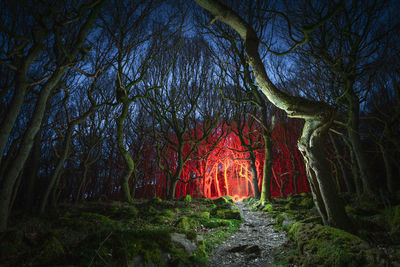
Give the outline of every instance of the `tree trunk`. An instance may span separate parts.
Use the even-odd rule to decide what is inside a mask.
[[[29,49],[28,54],[22,62],[18,66],[15,76],[16,81],[14,94],[6,114],[4,114],[2,122],[0,126],[0,163],[2,162],[3,156],[5,151],[4,150],[20,110],[23,104],[27,88],[28,88],[29,84],[27,81],[27,76],[29,68],[32,63],[36,58],[39,54],[43,46],[40,40],[34,43],[32,47]]]
[[[393,194],[395,191],[395,183],[393,178],[392,167],[391,169],[390,159],[386,149],[383,144],[379,144],[379,145],[382,155],[384,162],[386,173],[386,181],[387,189],[390,194]]]
[[[27,178],[27,192],[26,197],[25,208],[28,212],[29,211],[31,210],[34,204],[35,190],[35,184],[37,176],[37,172],[38,172],[40,166],[41,148],[41,141],[40,130],[36,135],[33,146],[33,151],[32,149],[28,167]]]
[[[65,72],[65,67],[57,70],[50,80],[46,83],[40,92],[39,98],[35,107],[34,113],[29,125],[25,133],[17,155],[11,165],[2,182],[0,193],[0,231],[6,230],[8,217],[10,200],[16,180],[21,172],[30,153],[36,134],[39,132],[41,124],[46,108],[46,104],[51,91],[57,84]]]
[[[117,141],[119,150],[122,155],[126,165],[120,180],[121,191],[123,200],[127,202],[131,202],[132,198],[130,192],[129,181],[131,177],[135,167],[133,160],[128,151],[125,147],[124,142],[124,128],[123,130],[124,123],[128,115],[129,108],[130,104],[130,101],[122,101],[122,108],[121,115],[117,119]]]
[[[337,138],[330,133],[329,132],[329,136],[333,145],[334,149],[341,173],[343,178],[348,192],[352,194],[353,194],[356,192],[355,188],[354,181],[349,177],[342,159]]]
[[[168,193],[167,198],[169,200],[173,200],[175,197],[176,192],[176,188],[178,181],[177,179],[172,179],[171,182]]]
[[[258,199],[260,198],[260,193],[258,185],[257,169],[255,163],[256,159],[253,153],[254,152],[250,152],[250,166],[252,174],[253,184],[253,188],[255,197]]]
[[[320,198],[322,198],[322,203],[317,204],[325,224],[332,225],[341,228],[346,229],[350,224],[349,220],[343,208],[343,204],[336,191],[336,187],[330,173],[323,149],[323,143],[331,123],[329,120],[323,123],[312,120],[306,120],[301,138],[299,141],[299,148],[306,162],[307,171],[315,186],[311,188],[315,190],[314,195],[318,198],[313,202],[321,202]],[[321,211],[325,206],[325,212]]]
[[[55,185],[57,181],[58,180],[64,165],[64,163],[67,158],[69,153],[69,149],[72,136],[73,129],[75,125],[76,124],[71,124],[68,128],[66,132],[62,147],[62,154],[58,160],[56,167],[50,179],[41,203],[40,208],[40,213],[43,214],[49,201],[50,194],[51,194],[54,189],[55,191]]]
[[[348,108],[348,125],[347,129],[349,138],[358,167],[363,187],[363,193],[368,197],[373,197],[377,195],[376,184],[373,177],[371,167],[364,155],[359,132],[359,101],[357,96],[350,90],[347,91],[349,92],[346,96],[349,105]]]
[[[322,149],[322,143],[331,124],[333,116],[333,109],[325,103],[312,101],[299,97],[293,97],[279,90],[271,81],[267,75],[264,65],[258,52],[259,44],[259,40],[256,33],[249,24],[248,24],[234,12],[229,8],[215,0],[193,0],[201,6],[213,14],[215,18],[232,27],[242,38],[245,42],[245,48],[248,62],[252,69],[259,87],[266,96],[270,102],[287,113],[289,117],[305,118],[305,123],[302,136],[299,142],[305,161],[309,163],[307,165],[309,175],[314,175],[318,183],[328,220],[327,222],[332,225],[344,229],[350,229],[351,225],[349,220],[345,213],[343,204],[340,201],[331,178]],[[323,216],[323,210],[319,213]]]
[[[271,200],[271,189],[272,167],[272,143],[271,139],[270,134],[265,131],[263,133],[265,155],[263,169],[263,177],[262,188],[260,200],[261,204],[272,201]]]
[[[24,134],[18,153],[1,183],[0,192],[0,231],[6,231],[9,212],[9,206],[15,182],[24,166],[27,158],[29,155],[36,135],[40,129],[41,124],[46,108],[46,104],[50,94],[62,78],[67,68],[66,66],[56,68],[52,76],[44,85],[40,92],[32,118],[27,129]],[[79,52],[86,38],[86,35],[94,22],[97,15],[101,8],[105,2],[104,0],[97,3],[92,9],[92,11],[88,16],[85,22],[82,26],[77,36],[77,40],[70,54],[71,58],[75,59]]]

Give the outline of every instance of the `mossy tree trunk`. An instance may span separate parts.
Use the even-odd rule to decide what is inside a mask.
[[[263,203],[270,202],[271,200],[271,189],[272,167],[272,142],[271,137],[269,132],[263,131],[264,146],[264,150],[265,154],[263,168],[263,176],[261,193],[260,202]]]
[[[264,65],[258,52],[259,40],[255,31],[240,17],[228,7],[215,0],[194,0],[199,5],[213,14],[214,18],[232,27],[242,38],[245,42],[245,46],[248,62],[252,69],[259,87],[272,104],[286,112],[288,116],[305,119],[305,123],[302,135],[298,143],[306,164],[307,172],[309,176],[314,177],[317,182],[316,187],[320,192],[324,206],[319,207],[325,209],[320,211],[322,217],[326,213],[326,223],[343,229],[351,229],[351,224],[344,210],[344,206],[339,200],[322,148],[333,117],[333,109],[327,104],[320,102],[312,101],[299,97],[293,97],[279,90],[271,81],[267,75]]]

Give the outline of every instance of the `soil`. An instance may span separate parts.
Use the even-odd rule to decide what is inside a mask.
[[[217,267],[228,266],[232,267],[237,266],[243,267],[246,266],[273,266],[273,251],[287,242],[287,237],[285,232],[274,230],[275,221],[267,214],[260,211],[251,211],[250,208],[240,201],[236,203],[244,220],[238,231],[218,247],[215,252],[210,258],[208,266],[219,266]]]

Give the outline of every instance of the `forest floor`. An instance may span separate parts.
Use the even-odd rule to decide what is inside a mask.
[[[351,233],[335,228],[323,225],[310,195],[304,193],[284,198],[274,198],[271,203],[262,206],[256,198],[249,198],[240,203],[234,203],[232,198],[228,196],[215,199],[192,199],[189,195],[177,200],[169,201],[156,198],[148,200],[138,199],[129,204],[115,201],[88,201],[80,203],[63,203],[40,216],[23,213],[13,215],[7,231],[0,233],[0,266],[133,266],[137,267],[174,266],[287,266],[400,266],[400,198],[391,202],[391,206],[383,206],[373,202],[362,202],[350,196],[343,195],[342,199],[346,205],[345,209],[356,230]]]
[[[275,220],[261,211],[255,210],[251,210],[250,206],[246,205],[242,202],[237,202],[236,204],[241,214],[244,221],[241,225],[237,232],[230,237],[217,248],[215,252],[210,258],[208,266],[243,266],[271,266],[273,263],[273,251],[287,242],[287,236],[285,232],[277,230],[273,227],[276,225]]]

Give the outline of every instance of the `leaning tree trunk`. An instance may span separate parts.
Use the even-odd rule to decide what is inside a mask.
[[[39,54],[43,46],[42,41],[40,40],[36,40],[32,47],[28,50],[28,54],[25,58],[20,60],[15,76],[15,91],[8,109],[6,113],[3,118],[2,122],[0,126],[0,164],[2,161],[5,147],[9,139],[12,130],[21,108],[23,104],[27,88],[28,90],[29,84],[27,81],[28,72],[29,68]]]
[[[36,135],[40,129],[41,123],[43,119],[46,108],[46,105],[51,92],[60,81],[68,67],[68,64],[63,64],[63,66],[57,68],[52,76],[45,84],[41,90],[35,108],[33,115],[28,127],[25,132],[17,155],[10,167],[8,172],[5,175],[1,181],[0,194],[0,232],[6,230],[9,213],[9,205],[11,200],[11,196],[16,181],[21,171],[22,170],[29,155]],[[77,40],[69,54],[69,58],[75,59],[84,44],[87,34],[94,22],[98,13],[106,1],[104,0],[96,3],[91,12],[87,17],[76,38]],[[64,63],[71,63],[66,58]]]
[[[315,189],[319,189],[324,206],[319,207],[325,209],[320,211],[321,216],[326,212],[326,223],[343,229],[351,229],[351,224],[344,210],[344,206],[340,201],[327,166],[325,157],[322,148],[327,132],[331,124],[333,116],[333,109],[325,103],[308,100],[304,98],[291,96],[279,90],[271,81],[267,75],[264,65],[258,52],[259,44],[259,40],[257,35],[250,25],[229,8],[215,0],[193,0],[198,4],[213,14],[214,18],[232,27],[242,38],[245,42],[245,48],[249,64],[253,71],[254,75],[259,87],[266,96],[270,102],[287,113],[289,117],[293,117],[305,119],[305,123],[302,136],[298,143],[301,148],[305,162],[309,179],[315,177],[316,182]]]
[[[0,191],[0,231],[4,231],[7,226],[9,211],[9,206],[11,199],[11,197],[15,183],[19,175],[22,170],[29,155],[36,135],[40,129],[40,127],[45,111],[47,101],[51,91],[59,81],[65,72],[65,68],[56,70],[56,72],[44,86],[40,92],[40,95],[36,105],[34,113],[29,125],[25,132],[24,136],[17,155],[3,178]]]

